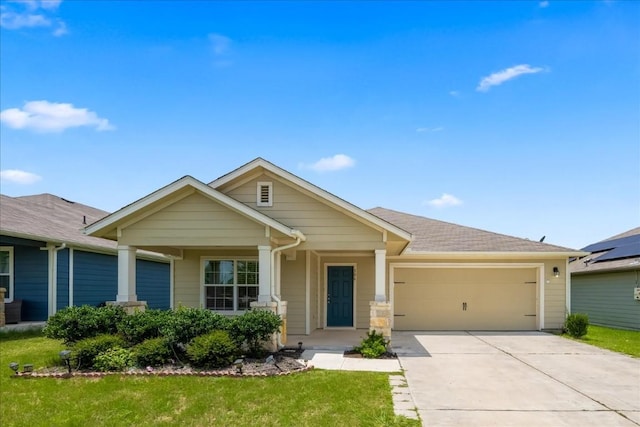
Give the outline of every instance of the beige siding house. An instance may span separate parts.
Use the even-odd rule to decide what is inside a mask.
[[[87,227],[87,234],[117,241],[119,254],[119,285],[115,300],[123,305],[138,306],[135,278],[135,250],[142,249],[163,253],[172,258],[171,306],[203,307],[230,315],[238,314],[252,307],[274,310],[287,321],[282,334],[309,334],[318,329],[376,329],[389,335],[392,328],[399,330],[534,330],[560,328],[570,307],[570,277],[567,271],[568,259],[585,253],[561,247],[498,234],[380,208],[363,210],[262,159],[258,158],[208,184],[186,176]]]

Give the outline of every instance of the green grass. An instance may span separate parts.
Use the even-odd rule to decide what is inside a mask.
[[[635,357],[640,357],[640,331],[623,330],[593,325],[589,325],[588,334],[579,339],[573,338],[566,334],[562,335],[568,338],[583,342],[602,348],[607,349]]]
[[[324,425],[375,426],[418,426],[420,422],[394,416],[388,374],[378,373],[326,371],[319,370],[287,376],[262,378],[130,377],[115,375],[97,379],[80,378],[62,379],[33,379],[13,378],[8,365],[11,361],[34,364],[35,368],[50,365],[63,347],[59,342],[42,337],[39,333],[0,333],[0,416],[3,426],[86,426],[152,425],[209,426],[213,425],[236,426],[309,426]]]

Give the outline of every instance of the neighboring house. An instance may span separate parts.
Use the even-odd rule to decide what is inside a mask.
[[[96,305],[112,299],[117,291],[118,275],[116,242],[109,240],[84,235],[84,226],[107,215],[107,212],[66,200],[50,194],[13,197],[0,195],[0,286],[6,288],[5,302],[22,301],[21,321],[43,321],[60,309],[72,305]],[[136,260],[137,266],[138,296],[153,308],[169,308],[169,260],[159,254],[139,253]]]
[[[133,303],[139,287],[133,273],[132,255],[137,248],[166,254],[172,258],[171,306],[205,307],[222,313],[238,314],[252,306],[274,309],[286,318],[286,330],[292,334],[308,334],[319,328],[375,328],[389,335],[391,327],[401,330],[533,330],[561,328],[570,304],[568,259],[586,253],[566,248],[488,232],[380,208],[365,211],[259,157],[208,184],[187,175],[87,227],[86,234],[118,241],[120,269],[117,300]]]
[[[570,264],[570,270],[572,278],[572,312],[588,314],[590,323],[617,328],[640,330],[640,226],[626,232],[587,246],[583,250],[592,254],[573,260]]]

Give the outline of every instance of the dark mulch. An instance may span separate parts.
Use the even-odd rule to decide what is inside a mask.
[[[348,350],[344,352],[344,357],[355,358],[363,358],[362,354],[354,350]],[[385,352],[380,356],[376,359],[397,359],[397,354],[395,353],[389,352]]]

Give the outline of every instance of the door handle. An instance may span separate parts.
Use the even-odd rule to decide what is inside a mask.
[[[462,304],[462,309],[463,311],[467,311],[467,304],[468,303],[464,302]]]

